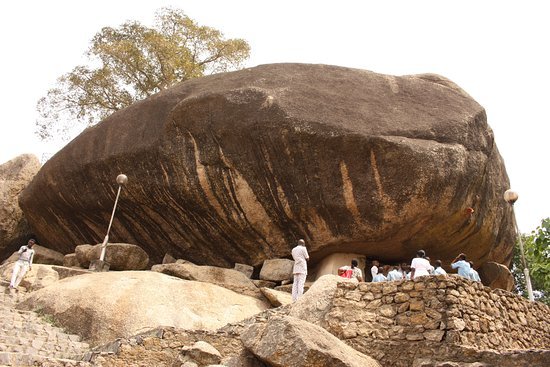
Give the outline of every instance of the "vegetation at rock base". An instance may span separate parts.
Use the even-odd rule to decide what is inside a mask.
[[[180,10],[163,8],[156,12],[154,27],[150,28],[135,21],[128,21],[117,28],[105,27],[94,36],[86,54],[89,60],[89,65],[80,65],[58,78],[56,86],[48,91],[46,95],[39,100],[37,106],[39,117],[36,123],[36,134],[45,141],[54,137],[70,138],[69,133],[79,127],[93,125],[112,113],[171,86],[179,82],[209,74],[238,69],[249,56],[250,48],[244,39],[225,39],[221,32],[213,28],[199,25]]]
[[[542,220],[541,225],[529,235],[522,234],[525,256],[530,274],[532,286],[534,291],[535,299],[550,306],[550,217]],[[514,276],[516,285],[516,291],[527,298],[527,292],[520,251],[518,242],[515,247],[512,268],[512,272]]]
[[[48,313],[42,308],[38,308],[34,310],[43,321],[49,324],[54,327],[62,328],[61,326],[57,321],[54,316]]]

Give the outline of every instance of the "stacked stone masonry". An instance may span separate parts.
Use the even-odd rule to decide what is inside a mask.
[[[326,329],[360,351],[380,360],[385,365],[408,366],[412,360],[431,359],[469,361],[475,362],[482,351],[494,354],[495,363],[500,363],[497,357],[506,358],[506,351],[529,356],[535,350],[550,350],[550,308],[538,302],[532,302],[509,292],[491,289],[457,276],[429,276],[410,281],[399,281],[379,283],[339,283],[332,305],[325,317]],[[543,351],[534,353],[535,357],[548,359],[549,355]]]

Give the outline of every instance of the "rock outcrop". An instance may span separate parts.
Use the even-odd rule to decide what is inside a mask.
[[[50,315],[63,328],[79,335],[94,345],[103,344],[120,337],[128,337],[144,330],[162,325],[171,326],[184,329],[195,329],[214,330],[228,323],[244,319],[265,310],[268,306],[255,298],[245,296],[212,284],[181,280],[173,277],[154,272],[127,271],[129,272],[118,272],[90,273],[64,279],[52,285],[31,293],[26,300],[18,305],[19,309],[30,310],[41,309],[44,314]]]
[[[151,270],[161,273],[177,277],[181,279],[197,281],[215,284],[222,287],[229,289],[237,293],[265,300],[264,296],[258,287],[244,274],[238,270],[221,268],[210,266],[199,266],[188,262],[186,263],[163,264],[153,266]]]
[[[287,259],[269,259],[265,261],[264,260],[259,276],[261,280],[273,281],[277,282],[284,281],[289,281],[293,279],[293,271],[294,261]]]
[[[382,367],[377,361],[353,349],[321,327],[292,317],[284,316],[271,318],[267,323],[257,323],[250,326],[241,336],[244,346],[261,360],[266,362],[271,366],[302,367]]]
[[[7,258],[13,250],[26,243],[30,230],[25,217],[18,203],[20,193],[31,181],[40,168],[41,164],[36,156],[29,154],[24,154],[0,165],[0,260]]]
[[[266,287],[259,288],[263,294],[274,307],[278,307],[290,304],[292,303],[292,297],[290,293],[274,290]]]
[[[109,270],[145,270],[148,266],[149,258],[146,252],[139,246],[133,244],[123,243],[109,243],[106,248],[105,257],[105,261],[110,265]],[[102,251],[101,244],[93,245],[84,244],[76,246],[75,251],[76,260],[82,268],[88,268],[91,261],[99,259]]]
[[[479,274],[481,278],[483,284],[492,288],[497,289],[501,289],[511,291],[514,289],[514,284],[515,284],[513,275],[507,267],[501,264],[494,262],[485,262],[479,269]]]
[[[343,252],[368,255],[388,263],[409,260],[420,247],[432,257],[447,263],[462,251],[477,264],[494,261],[505,264],[510,262],[514,239],[511,209],[501,196],[510,185],[483,107],[452,82],[437,75],[388,76],[363,70],[323,65],[273,64],[186,81],[116,113],[81,134],[47,162],[21,196],[20,203],[30,225],[46,246],[64,253],[73,252],[75,243],[101,243],[117,191],[116,176],[123,171],[129,178],[120,199],[110,235],[114,242],[139,243],[155,263],[160,263],[165,253],[201,264],[231,267],[236,262],[259,266],[265,259],[287,257],[297,238],[305,238],[313,264],[330,253]]]

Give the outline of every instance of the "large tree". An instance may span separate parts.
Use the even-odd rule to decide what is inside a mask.
[[[156,14],[154,27],[150,28],[135,21],[126,22],[117,28],[105,27],[94,36],[86,54],[91,65],[76,67],[70,72],[58,78],[56,86],[48,91],[45,97],[39,100],[37,106],[40,118],[36,121],[37,133],[43,140],[55,137],[69,137],[69,131],[94,124],[110,114],[144,98],[171,86],[178,82],[208,74],[238,69],[249,56],[250,48],[247,42],[241,39],[225,39],[221,32],[210,27],[199,25],[180,10],[162,8]]]
[[[522,235],[524,246],[524,253],[529,268],[532,285],[537,300],[550,305],[550,218],[547,218],[542,221],[540,226],[529,235]],[[513,259],[512,270],[516,283],[516,290],[522,295],[527,296],[523,267],[521,262],[519,246],[516,246]]]

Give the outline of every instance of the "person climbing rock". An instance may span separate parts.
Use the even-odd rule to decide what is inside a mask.
[[[21,246],[18,252],[19,256],[18,260],[15,262],[10,283],[10,289],[16,289],[27,272],[28,270],[32,269],[32,264],[35,252],[33,248],[36,242],[36,239],[30,238],[26,245]]]

